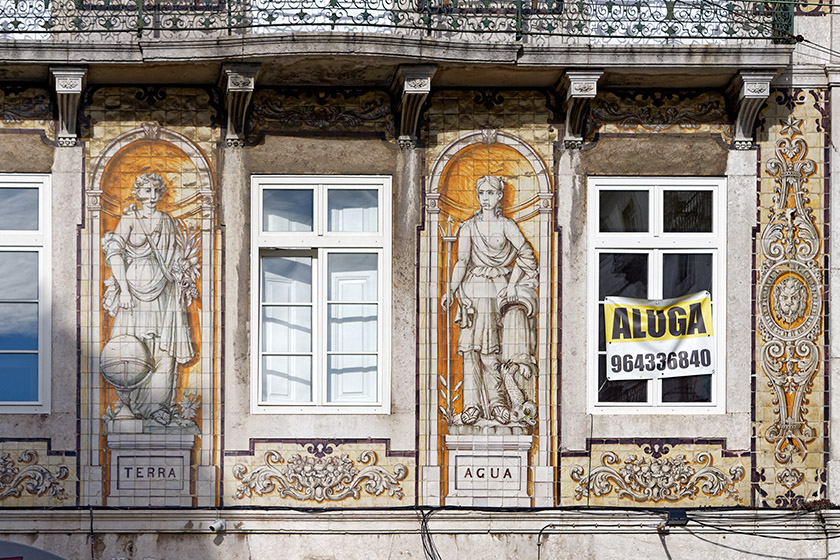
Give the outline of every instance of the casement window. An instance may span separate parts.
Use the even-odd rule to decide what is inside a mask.
[[[45,175],[0,175],[0,378],[0,413],[50,413],[50,408],[50,198],[50,177]]]
[[[252,395],[253,413],[389,413],[390,400],[390,220],[391,178],[380,176],[253,176],[252,181]]]
[[[588,226],[589,244],[588,265],[589,291],[588,348],[588,400],[590,410],[597,413],[724,413],[725,315],[725,178],[589,177]],[[711,294],[716,356],[714,373],[710,375],[676,376],[656,379],[608,381],[604,323],[604,299],[613,296],[658,300],[676,298],[704,290]]]

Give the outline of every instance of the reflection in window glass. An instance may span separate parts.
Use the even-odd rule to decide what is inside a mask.
[[[627,191],[605,190],[600,192],[599,211],[600,231],[605,233],[612,232],[649,232],[649,193],[645,191]]]
[[[377,352],[378,325],[377,316],[377,306],[364,304],[329,304],[328,309],[328,351],[359,352]]]
[[[697,376],[691,376],[663,379],[662,382],[662,398],[663,402],[674,403],[688,403],[711,402],[711,375],[699,375]]]
[[[38,253],[33,251],[0,251],[0,290],[0,300],[35,300],[38,296]]]
[[[713,193],[709,191],[667,190],[663,194],[663,230],[668,233],[686,233],[691,232],[695,233],[712,232]]]
[[[327,382],[328,402],[338,403],[343,402],[351,403],[374,402],[377,397],[376,393],[377,381],[377,355],[349,355],[333,354],[328,357]]]
[[[333,232],[376,232],[378,228],[378,191],[374,189],[329,189],[328,194],[328,231]]]
[[[665,253],[663,257],[663,298],[674,298],[705,290],[712,294],[713,265],[712,255],[708,253],[693,253],[683,254]]]
[[[266,353],[307,353],[311,351],[312,343],[312,311],[310,306],[293,307],[283,306],[264,307],[262,321],[263,348]]]
[[[37,353],[22,354],[18,353],[0,353],[0,387],[2,387],[2,400],[9,403],[16,402],[29,403],[38,402],[38,357]]]
[[[648,294],[648,253],[600,253],[599,258],[599,301],[603,301],[605,297],[611,296],[616,297],[646,298]]]
[[[607,403],[643,403],[647,401],[647,381],[608,381],[606,375],[606,354],[599,354],[598,402]]]
[[[301,303],[312,302],[312,259],[308,257],[293,257],[265,256],[261,258],[263,273],[263,283],[262,288],[263,300],[267,303]]]
[[[306,232],[313,231],[313,189],[265,189],[263,193],[263,230],[267,232]]]
[[[39,230],[38,215],[39,208],[38,201],[38,188],[0,188],[0,230],[18,230],[35,231]]]
[[[262,399],[267,402],[278,403],[306,403],[312,401],[312,360],[310,356],[264,356],[263,361],[263,390]]]
[[[374,253],[330,253],[328,259],[328,300],[333,301],[368,301],[375,302],[378,296],[377,275],[377,269],[378,255]]]

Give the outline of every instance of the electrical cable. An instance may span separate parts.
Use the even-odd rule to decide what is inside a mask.
[[[797,541],[821,541],[827,539],[833,539],[840,538],[840,533],[833,535],[827,535],[819,537],[788,537],[780,535],[772,535],[755,533],[728,528],[719,527],[712,524],[702,522],[692,518],[688,518],[693,522],[703,527],[710,528],[721,532],[770,539],[796,542]]]

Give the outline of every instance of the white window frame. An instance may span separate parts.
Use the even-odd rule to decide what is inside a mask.
[[[390,176],[294,175],[252,175],[251,180],[251,326],[251,413],[256,414],[390,414],[391,361],[390,352],[391,314],[391,211],[392,181]],[[377,400],[371,403],[347,403],[331,404],[327,402],[326,363],[327,350],[326,337],[327,276],[325,263],[327,254],[350,252],[378,253],[379,257],[378,275],[378,351]],[[260,260],[263,255],[284,252],[292,255],[311,254],[313,258],[312,329],[312,350],[313,354],[312,377],[313,403],[269,403],[261,401],[263,376],[260,344],[261,338],[261,281]],[[329,188],[378,189],[378,232],[327,232],[327,192]],[[262,193],[268,189],[296,189],[301,188],[313,188],[313,232],[263,232]]]
[[[0,401],[0,414],[49,414],[51,409],[51,275],[51,176],[46,174],[0,174],[0,189],[9,188],[38,188],[38,230],[0,230],[0,252],[38,252],[38,397],[37,401]]]
[[[726,370],[726,222],[726,177],[602,177],[590,176],[588,183],[587,319],[587,412],[594,414],[721,414],[725,412]],[[616,403],[598,402],[598,309],[599,285],[598,281],[599,253],[628,253],[639,252],[654,255],[648,261],[649,292],[655,299],[662,289],[661,255],[669,252],[686,253],[697,252],[712,253],[714,271],[712,279],[713,303],[713,321],[717,350],[716,371],[712,374],[711,403],[661,403],[661,380],[648,381],[647,403]],[[713,194],[712,233],[664,233],[662,221],[663,194],[664,190],[710,190]],[[649,190],[649,231],[645,233],[600,233],[599,228],[599,193],[606,190]]]

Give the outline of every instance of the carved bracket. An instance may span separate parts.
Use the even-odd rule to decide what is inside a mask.
[[[591,100],[597,95],[597,84],[604,71],[598,70],[590,70],[586,71],[567,71],[562,78],[557,88],[558,98],[565,113],[565,124],[564,147],[568,149],[578,149],[582,148],[586,118],[589,112]]]
[[[437,66],[433,65],[400,65],[392,85],[394,96],[398,99],[395,113],[398,117],[399,126],[398,135],[398,141],[401,149],[413,149],[416,145],[418,123],[421,109],[430,91],[432,78],[436,72]]]
[[[256,77],[260,67],[260,64],[223,64],[220,79],[221,84],[224,90],[227,115],[227,130],[225,140],[227,147],[244,147],[246,113],[254,91]]]
[[[53,80],[56,94],[58,111],[58,119],[57,142],[59,147],[72,147],[76,145],[77,139],[77,115],[80,97],[84,86],[86,68],[80,67],[58,67],[49,69]]]
[[[742,70],[734,77],[727,90],[727,94],[732,112],[735,116],[735,122],[733,138],[733,147],[737,150],[746,150],[752,148],[754,141],[754,131],[756,118],[760,108],[770,93],[770,81],[775,77],[775,73]]]

